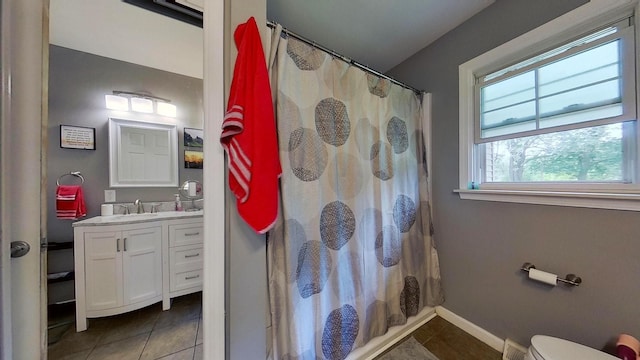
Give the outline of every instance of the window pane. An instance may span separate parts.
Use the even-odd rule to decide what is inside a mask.
[[[550,58],[577,46],[581,46],[617,32],[619,28],[615,27],[609,27],[584,37],[550,51],[526,60],[511,66],[487,75],[483,79],[487,81],[505,74],[512,71],[515,71],[540,61]]]
[[[596,182],[625,182],[623,168],[622,123],[613,124],[567,131],[486,143],[478,146],[484,146],[485,164],[483,171],[485,182],[566,182],[573,181]]]
[[[555,117],[559,115],[564,114],[579,112],[581,116],[574,117],[573,123],[585,122],[600,118],[601,112],[597,111],[588,111],[591,109],[597,110],[598,108],[621,103],[618,79],[606,82],[541,99],[539,105],[540,118],[551,117]],[[622,105],[610,109],[616,110],[608,113],[606,117],[614,117],[622,114]],[[546,123],[543,127],[555,126],[551,121]]]
[[[483,141],[491,140],[497,137],[514,138],[524,131],[540,134],[555,131],[555,127],[571,125],[575,128],[594,126],[594,120],[601,124],[613,121],[627,121],[635,118],[631,104],[624,105],[623,101],[628,102],[636,100],[624,92],[631,88],[625,83],[632,77],[623,74],[623,70],[628,68],[625,63],[633,60],[630,52],[622,49],[632,42],[627,34],[613,39],[611,29],[602,31],[579,40],[574,44],[581,46],[575,53],[544,60],[538,59],[541,63],[529,62],[537,57],[522,62],[528,64],[530,70],[517,74],[509,73],[506,79],[481,80],[477,121],[480,132],[479,137]],[[563,46],[549,52],[557,55],[571,50],[572,46]],[[595,38],[600,38],[603,43],[584,46]],[[607,39],[602,38],[606,32]]]
[[[563,113],[557,114],[559,115],[550,116],[540,119],[539,127],[542,129],[565,125],[578,123],[592,120],[609,118],[621,115],[623,112],[622,104],[618,103],[616,104],[608,105],[586,110]]]
[[[487,138],[518,133],[526,131],[536,130],[536,124],[534,120],[529,121],[521,122],[516,122],[510,125],[506,125],[485,129],[481,129],[481,138]]]
[[[570,90],[605,80],[619,77],[619,40],[601,45],[597,47],[560,60],[542,67],[539,70],[539,96],[545,96],[556,93]]]
[[[528,121],[533,123],[533,129],[535,129],[535,122],[536,114],[535,101],[531,101],[529,102],[493,111],[482,114],[481,123],[481,127],[483,130],[500,126],[500,127]]]
[[[482,112],[487,112],[526,101],[535,99],[535,73],[531,71],[511,78],[509,78],[482,88],[481,100],[482,106]]]

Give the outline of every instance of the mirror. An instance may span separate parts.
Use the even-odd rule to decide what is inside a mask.
[[[111,187],[172,187],[178,185],[178,171],[177,156],[178,150],[176,125],[152,123],[113,118],[109,118],[109,178]]]
[[[202,209],[197,207],[194,200],[201,199],[203,196],[202,184],[198,181],[194,180],[186,180],[179,188],[179,193],[181,197],[191,201],[191,206],[184,211],[197,211]]]

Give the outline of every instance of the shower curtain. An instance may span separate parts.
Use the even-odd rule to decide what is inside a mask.
[[[276,99],[278,138],[283,174],[281,178],[281,198],[279,219],[268,240],[269,294],[272,319],[272,359],[344,360],[352,350],[385,333],[389,327],[406,323],[408,317],[418,314],[425,305],[433,306],[443,302],[437,253],[433,242],[425,147],[422,130],[422,111],[420,98],[411,91],[363,71],[344,61],[295,39],[276,33],[272,40],[273,90]]]

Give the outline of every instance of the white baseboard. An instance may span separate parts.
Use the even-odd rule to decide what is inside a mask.
[[[408,319],[406,325],[390,327],[386,334],[375,338],[369,341],[366,345],[351,352],[345,360],[371,360],[423,325],[436,316],[436,310],[431,307],[425,307],[422,311],[415,316]]]
[[[441,317],[489,346],[502,353],[504,346],[504,340],[496,336],[445,308],[437,305],[436,310],[437,315]]]

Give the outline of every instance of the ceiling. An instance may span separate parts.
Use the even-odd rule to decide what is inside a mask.
[[[386,72],[494,2],[495,0],[318,0],[267,0],[267,19],[281,24],[287,29],[312,41],[380,72]]]
[[[382,73],[386,72],[494,2],[495,0],[267,0],[267,19],[281,24],[287,29],[310,40]],[[70,48],[195,77],[202,77],[202,30],[195,26],[116,0],[67,0],[51,2],[51,43]],[[195,5],[202,0],[166,0]],[[178,57],[166,57],[166,48],[183,55]]]
[[[118,0],[60,0],[50,2],[49,40],[51,44],[110,58],[197,78],[203,78],[203,32],[201,28],[144,9]]]

